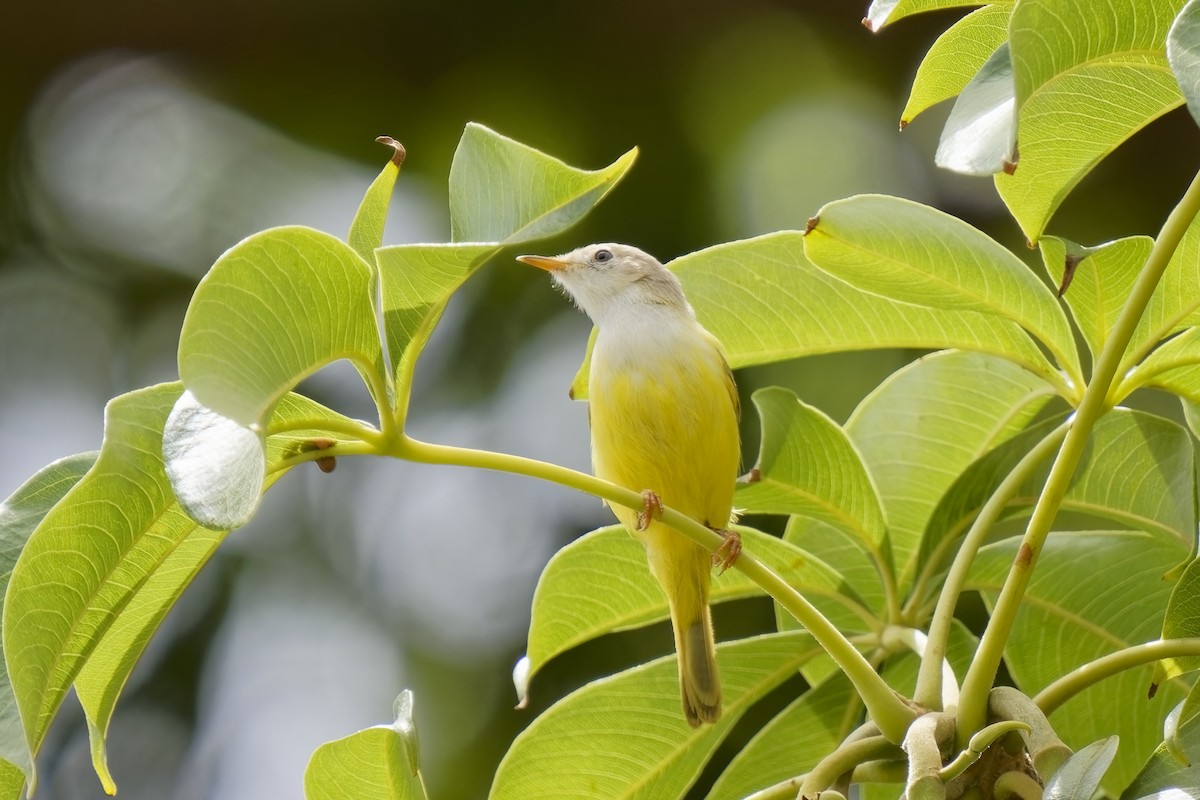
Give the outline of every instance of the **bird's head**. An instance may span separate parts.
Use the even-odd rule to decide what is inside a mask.
[[[691,314],[678,279],[655,258],[637,248],[628,245],[605,243],[586,246],[555,257],[526,255],[518,256],[517,260],[548,271],[558,285],[562,287],[597,325],[621,312],[637,313],[639,308],[664,308]]]

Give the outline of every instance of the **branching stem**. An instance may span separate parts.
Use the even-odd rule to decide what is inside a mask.
[[[957,736],[961,748],[985,723],[987,698],[1038,557],[1081,458],[1095,423],[1108,409],[1106,399],[1114,383],[1123,354],[1162,276],[1185,233],[1200,209],[1200,175],[1197,175],[1165,223],[1096,362],[1091,380],[1086,389],[1027,526],[1026,531],[964,682],[958,715]]]
[[[1011,499],[1044,461],[1049,458],[1066,434],[1068,423],[1063,423],[1048,434],[1022,458],[995,490],[980,511],[959,548],[943,585],[931,622],[925,656],[921,661],[914,698],[918,704],[931,709],[942,708],[943,688],[943,672],[940,666],[946,655],[956,607],[962,592],[975,556],[986,540],[989,533]]]
[[[840,631],[795,589],[750,553],[743,551],[734,566],[787,609],[829,654],[851,681],[862,698],[871,718],[889,741],[900,742],[916,713],[882,679]],[[416,462],[473,467],[523,475],[560,484],[635,510],[643,509],[644,500],[641,494],[575,470],[550,463],[508,454],[427,443],[401,435],[392,449],[391,455]],[[702,524],[672,509],[664,507],[662,517],[664,523],[708,550],[714,550],[723,543],[723,538]]]

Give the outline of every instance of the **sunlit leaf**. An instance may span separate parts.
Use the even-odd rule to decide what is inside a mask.
[[[1111,736],[1086,746],[1072,755],[1054,774],[1045,785],[1044,800],[1091,800],[1101,783],[1105,773],[1117,754],[1119,737]]]
[[[914,14],[938,10],[981,5],[981,0],[972,1],[968,0],[873,0],[863,21],[868,28],[874,31],[879,31],[885,26],[905,17]],[[1012,2],[1000,1],[996,5],[1011,6]]]
[[[863,400],[845,426],[872,477],[885,509],[898,583],[902,589],[909,586],[916,568],[917,549],[928,520],[941,497],[967,466],[1022,428],[1052,394],[1051,388],[1038,377],[1004,359],[979,353],[952,351],[929,355],[897,371]]]
[[[618,524],[593,531],[561,549],[544,569],[534,596],[528,643],[528,680],[555,656],[595,637],[664,620],[669,616],[666,597],[648,570],[644,547]],[[858,595],[835,571],[799,547],[753,529],[738,526],[744,549],[776,571],[791,585],[807,595],[844,597],[855,602]],[[733,568],[721,574],[713,574],[709,602],[714,603],[762,594],[761,589]]]
[[[707,796],[707,800],[741,800],[754,792],[806,773],[822,758],[832,752],[859,722],[862,704],[854,703],[855,694],[849,682],[841,672],[835,672],[831,677],[803,694],[758,731],[737,753]]]
[[[1085,663],[1120,649],[1157,638],[1171,588],[1161,577],[1187,555],[1188,545],[1178,539],[1131,531],[1053,533],[1041,553],[1005,651],[1005,660],[1019,688],[1031,694]],[[1115,793],[1124,787],[1161,739],[1163,717],[1184,695],[1172,682],[1161,688],[1153,702],[1145,699],[1152,672],[1148,666],[1125,671],[1076,695],[1051,715],[1051,724],[1069,746],[1078,748],[1114,733],[1120,736],[1121,748],[1103,784],[1107,792]],[[981,590],[990,608],[1017,552],[1018,540],[1011,539],[983,548],[972,571],[971,587]]]
[[[937,166],[967,175],[985,176],[1012,169],[1016,162],[1016,140],[1015,93],[1009,47],[1006,42],[1000,44],[961,92],[944,126],[935,156]]]
[[[311,757],[304,776],[305,800],[341,800],[348,797],[357,800],[424,800],[427,796],[418,768],[418,755],[416,751],[416,730],[411,717],[411,693],[406,690],[397,701],[398,718],[392,725],[375,726],[318,747]]]
[[[162,432],[168,414],[182,391],[180,384],[164,384],[117,397],[106,408],[105,441],[93,468],[49,511],[31,536],[14,569],[4,605],[4,647],[28,745],[35,753],[68,688],[75,682],[91,728],[94,764],[106,787],[113,788],[105,765],[104,736],[116,699],[154,630],[225,534],[200,527],[178,506],[161,460]],[[284,397],[278,405],[267,447],[275,478],[311,437],[311,426],[323,420],[349,421],[303,398]]]
[[[973,11],[954,24],[934,42],[920,64],[905,107],[901,115],[901,127],[905,126],[929,107],[959,94],[1008,36],[1007,25],[1011,9],[1011,3],[996,3]]]
[[[367,190],[352,222],[347,241],[350,245],[369,266],[374,266],[375,262],[374,251],[381,246],[388,209],[395,185],[405,153],[401,145],[388,137],[379,137],[377,141],[393,148],[393,156]]]
[[[1200,560],[1193,560],[1187,567],[1173,589],[1163,623],[1161,639],[1200,637]],[[1164,659],[1160,664],[1162,678],[1168,679],[1200,668],[1200,655]]]
[[[1050,217],[1075,185],[1097,164],[1126,139],[1158,117],[1182,103],[1180,92],[1168,65],[1165,50],[1168,30],[1180,6],[1181,0],[1152,0],[1098,4],[1090,0],[1024,0],[1015,6],[1010,21],[1010,41],[1017,93],[1020,164],[1013,175],[998,174],[995,179],[998,191],[1030,241],[1037,242]]]
[[[762,426],[761,449],[755,468],[757,481],[739,487],[735,496],[735,505],[750,512],[809,516],[853,534],[884,561],[888,561],[887,528],[876,489],[859,454],[842,428],[818,410],[801,402],[792,391],[778,387],[771,387],[754,392],[753,401],[758,410]]]
[[[804,238],[805,255],[818,267],[854,285],[907,303],[995,314],[1017,323],[1043,342],[1078,385],[1082,385],[1078,356],[1066,317],[1050,290],[1013,254],[979,230],[937,209],[900,198],[877,195],[861,195],[827,204],[818,212],[818,221]]]
[[[1167,59],[1185,98],[1190,113],[1200,124],[1200,2],[1190,0],[1183,8],[1170,29],[1167,40]]]
[[[90,452],[64,458],[45,467],[29,479],[0,505],[0,597],[5,592],[14,565],[28,538],[49,512],[95,463],[98,453]],[[0,759],[7,761],[9,765],[0,765],[0,798],[7,798],[7,766],[17,767],[21,782],[33,774],[33,762],[21,723],[19,712],[5,665],[0,664]]]
[[[199,403],[243,425],[260,424],[279,397],[309,373],[341,357],[371,370],[381,359],[381,345],[371,297],[372,270],[349,245],[325,233],[304,227],[281,227],[254,234],[223,254],[197,286],[181,331],[179,358],[180,378]]]
[[[683,796],[721,741],[749,706],[794,674],[803,663],[821,651],[806,634],[777,634],[718,645],[717,661],[722,685],[723,713],[717,724],[689,728],[680,707],[677,665],[673,655],[588,684],[555,704],[519,735],[500,764],[489,797],[493,800],[581,797],[620,800]]]
[[[1094,247],[1082,247],[1059,237],[1043,237],[1039,242],[1043,262],[1052,280],[1060,286],[1067,285],[1063,296],[1093,356],[1098,357],[1142,267],[1153,245],[1153,239],[1145,236],[1134,236],[1121,239]]]
[[[455,154],[450,173],[450,201],[452,242],[472,242],[521,243],[554,236],[572,226],[610,191],[633,163],[638,151],[632,149],[611,165],[597,171],[585,171],[569,167],[561,161],[472,122],[466,128]]]

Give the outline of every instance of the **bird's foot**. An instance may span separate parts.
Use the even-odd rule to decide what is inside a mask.
[[[654,491],[648,489],[641,492],[643,500],[643,510],[637,514],[637,530],[642,531],[647,530],[652,519],[661,519],[663,508],[662,502],[659,497]]]
[[[712,555],[712,565],[720,568],[719,574],[723,574],[727,569],[735,564],[742,550],[742,543],[740,534],[734,530],[726,529],[713,529],[715,533],[720,535],[725,539]]]

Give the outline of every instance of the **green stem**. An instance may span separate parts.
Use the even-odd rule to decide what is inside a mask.
[[[847,739],[835,750],[820,761],[805,777],[801,785],[799,795],[806,797],[815,797],[831,787],[842,775],[852,772],[859,764],[887,757],[900,755],[897,745],[889,741],[882,735],[877,734],[859,739]]]
[[[787,609],[828,653],[848,677],[863,699],[871,718],[890,741],[899,742],[916,714],[881,678],[856,648],[810,603],[795,589],[751,554],[743,551],[734,566]],[[560,484],[635,510],[643,509],[644,501],[642,494],[586,474],[554,464],[507,454],[420,442],[402,434],[392,449],[392,455],[416,462],[473,467],[523,475]],[[724,542],[723,538],[702,524],[672,509],[663,507],[662,522],[708,550],[714,550]]]
[[[976,554],[986,540],[989,533],[1011,499],[1046,459],[1050,456],[1066,434],[1069,423],[1065,422],[1048,434],[1019,461],[995,490],[981,509],[958,550],[942,587],[931,621],[925,655],[920,664],[914,700],[925,708],[940,708],[943,693],[941,664],[946,654],[955,611]]]
[[[1043,787],[1033,779],[1023,773],[1015,771],[1009,771],[999,776],[995,782],[993,795],[996,800],[1007,800],[1012,797],[1021,800],[1043,800]]]
[[[1200,638],[1180,638],[1154,641],[1122,649],[1083,665],[1058,679],[1046,687],[1033,698],[1033,702],[1048,716],[1077,694],[1097,683],[1120,672],[1138,667],[1161,659],[1200,655]]]
[[[364,455],[378,455],[380,451],[376,444],[358,441],[352,442],[339,442],[330,447],[323,449],[304,450],[289,455],[269,466],[266,472],[267,476],[289,469],[301,463],[317,461],[321,458]]]
[[[1093,426],[1107,410],[1106,399],[1114,383],[1122,357],[1163,273],[1192,221],[1200,210],[1200,177],[1198,173],[1166,221],[1095,364],[1092,378],[1085,391],[1030,519],[1024,536],[964,682],[958,717],[957,735],[960,746],[964,746],[974,732],[985,723],[987,699],[1019,608],[1038,558],[1085,448]]]

